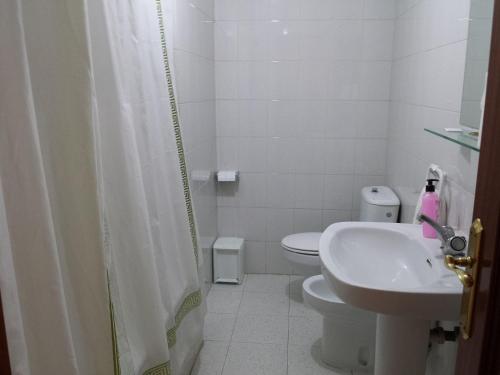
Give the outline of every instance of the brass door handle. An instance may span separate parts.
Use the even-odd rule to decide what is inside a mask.
[[[461,257],[456,258],[450,255],[446,255],[445,260],[446,267],[451,270],[455,272],[464,287],[469,288],[474,285],[474,281],[472,276],[466,271],[458,267],[464,267],[467,269],[471,268],[474,264],[474,260],[471,256]]]
[[[484,229],[479,218],[476,218],[472,224],[470,231],[467,256],[455,258],[451,256],[446,256],[445,263],[447,268],[455,272],[464,286],[463,290],[461,311],[460,324],[462,336],[466,340],[470,338],[473,332],[473,315],[475,299],[478,286],[478,276],[480,259],[481,241],[482,233]]]

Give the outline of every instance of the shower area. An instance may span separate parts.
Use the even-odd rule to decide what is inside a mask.
[[[145,374],[188,374],[202,345],[203,318],[205,314],[202,239],[196,223],[194,201],[206,191],[191,181],[186,159],[195,159],[194,145],[204,132],[195,130],[195,141],[188,133],[184,142],[180,113],[186,113],[186,124],[190,113],[197,112],[203,117],[203,105],[186,108],[186,96],[178,96],[174,64],[173,30],[176,1],[142,1],[130,2],[93,0],[69,2],[15,0],[0,4],[0,44],[2,51],[0,79],[4,88],[0,100],[0,281],[12,374]]]

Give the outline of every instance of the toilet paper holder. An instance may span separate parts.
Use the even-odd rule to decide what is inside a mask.
[[[233,170],[221,170],[216,173],[217,181],[218,182],[238,182],[239,178],[239,171]]]

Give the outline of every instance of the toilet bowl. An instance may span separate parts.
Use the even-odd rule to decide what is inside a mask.
[[[332,367],[351,370],[362,370],[369,371],[373,370],[375,355],[376,314],[372,312],[361,310],[346,304],[332,291],[322,275],[317,275],[306,279],[303,284],[303,295],[304,303],[319,312],[323,317],[323,333],[321,343],[321,360]]]
[[[320,273],[319,242],[322,233],[318,232],[309,232],[305,233],[299,233],[290,235],[283,238],[281,245],[284,257],[293,265],[295,271],[300,274],[310,276]]]

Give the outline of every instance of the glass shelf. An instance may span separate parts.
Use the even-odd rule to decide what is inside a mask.
[[[479,152],[480,150],[477,138],[470,136],[465,135],[460,132],[448,132],[443,129],[437,130],[426,128],[424,128],[425,131],[447,140],[455,143],[472,150]]]

